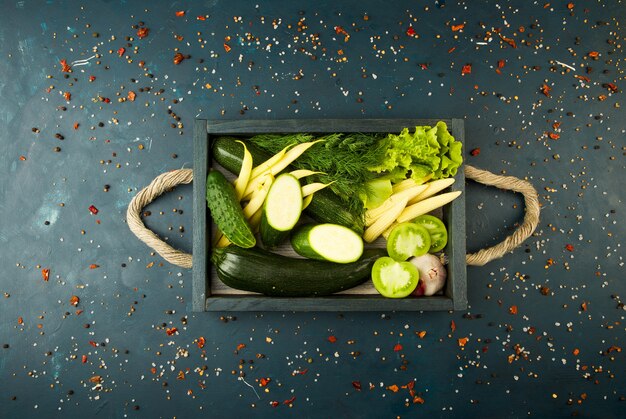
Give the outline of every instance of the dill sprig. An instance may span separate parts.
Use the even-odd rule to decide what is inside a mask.
[[[272,153],[277,153],[286,146],[316,140],[322,140],[308,150],[293,163],[294,167],[324,172],[324,175],[318,175],[318,181],[326,183],[333,182],[330,189],[345,201],[350,210],[360,213],[364,211],[360,196],[366,192],[366,182],[378,176],[368,169],[378,165],[385,157],[387,146],[386,141],[381,141],[386,135],[374,134],[352,133],[339,134],[335,133],[317,137],[310,134],[296,133],[294,134],[265,134],[257,135],[249,139],[250,142]]]

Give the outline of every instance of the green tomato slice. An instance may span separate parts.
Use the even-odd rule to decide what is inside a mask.
[[[420,256],[426,254],[429,250],[431,246],[431,241],[429,232],[423,227],[415,223],[408,222],[399,224],[392,229],[387,241],[387,251],[390,257],[398,261],[404,261],[413,256]]]
[[[403,298],[408,296],[416,289],[419,279],[419,270],[410,262],[399,262],[389,257],[380,257],[374,264],[372,270],[372,277],[373,283],[377,291],[386,298]]]
[[[433,253],[438,252],[444,249],[448,241],[448,235],[446,227],[442,220],[434,216],[425,214],[427,215],[422,215],[413,220],[414,223],[423,227],[429,232],[431,241],[429,253]]]

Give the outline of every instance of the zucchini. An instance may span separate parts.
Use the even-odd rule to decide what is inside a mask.
[[[329,223],[341,225],[349,228],[362,236],[364,229],[364,222],[363,217],[360,217],[351,212],[346,208],[346,204],[338,196],[328,189],[323,189],[315,193],[311,203],[307,206],[306,211],[309,216],[315,220],[322,223]]]
[[[215,170],[211,170],[207,177],[206,186],[206,196],[208,208],[210,209],[211,215],[218,228],[231,243],[244,248],[255,247],[256,240],[252,231],[245,218],[234,188],[221,172]]]
[[[358,261],[347,264],[340,264],[315,260],[291,258],[273,253],[257,248],[245,249],[233,246],[222,248],[213,249],[211,260],[221,281],[229,287],[245,291],[261,293],[268,296],[283,297],[315,297],[328,295],[354,287],[361,284],[370,278],[371,269],[377,259],[387,254],[384,249],[368,249]]]
[[[212,151],[212,156],[220,165],[233,174],[237,174],[240,172],[244,155],[244,151],[240,144],[235,142],[242,139],[235,137],[218,137],[213,140]],[[256,166],[272,157],[272,154],[267,152],[252,144],[246,142],[245,144],[253,159],[253,166]]]
[[[308,224],[300,227],[292,233],[291,242],[293,249],[302,256],[319,260],[325,260],[337,263],[349,263],[357,261],[363,255],[363,240],[358,234],[346,227],[334,224],[317,224],[319,225]]]
[[[307,207],[305,212],[312,218],[321,223],[329,223],[343,225],[353,230],[360,235],[363,235],[364,225],[364,218],[351,212],[346,208],[346,203],[339,197],[330,190],[324,189],[315,193],[313,200]],[[213,156],[218,163],[230,172],[236,174],[240,171],[244,155],[243,148],[235,142],[239,138],[231,137],[218,137],[213,142],[212,150]],[[258,164],[272,157],[270,153],[246,141],[247,147],[253,158],[253,164]]]
[[[265,200],[260,227],[261,238],[265,247],[271,248],[276,246],[286,239],[290,230],[294,228],[300,217],[303,203],[302,190],[299,180],[288,172],[277,177],[272,184]]]

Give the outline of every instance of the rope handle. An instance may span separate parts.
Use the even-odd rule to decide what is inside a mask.
[[[512,234],[499,243],[489,248],[482,249],[475,253],[465,255],[467,265],[481,266],[495,259],[500,258],[517,247],[533,233],[538,224],[540,210],[537,190],[528,182],[515,177],[498,175],[469,165],[465,165],[465,173],[466,177],[479,183],[500,188],[504,190],[509,190],[523,194],[525,203],[526,211],[523,222]],[[139,192],[131,201],[127,210],[127,220],[130,230],[143,242],[172,264],[185,268],[192,268],[192,255],[175,249],[166,243],[153,232],[145,226],[140,217],[142,209],[161,195],[179,185],[192,183],[193,173],[192,169],[178,169],[159,175],[146,187]]]

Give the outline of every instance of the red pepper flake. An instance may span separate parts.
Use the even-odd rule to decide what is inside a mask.
[[[75,311],[75,315],[77,315],[77,316],[82,314],[84,312],[82,311],[84,310],[80,309]]]
[[[78,296],[74,295],[73,294],[70,298],[69,302],[70,304],[71,305],[76,307],[79,303],[80,302],[80,298]]]
[[[91,75],[88,80],[90,81],[88,82],[92,82],[96,80],[96,76]]]
[[[137,94],[133,91],[129,91],[127,95],[128,100],[131,101],[135,101],[136,95]]]
[[[19,316],[17,320],[17,321],[19,325],[23,325],[24,323],[23,317],[21,316]]]
[[[96,347],[99,345],[94,341],[89,341],[89,343],[92,347]]]
[[[95,375],[91,377],[90,376],[89,380],[92,384],[93,383],[97,384],[102,382],[102,377],[98,375]]]
[[[610,347],[606,350],[607,354],[615,351],[617,352],[621,352],[622,350],[622,348],[618,346],[614,345]]]
[[[612,83],[606,83],[602,85],[605,89],[606,88],[613,93],[617,93],[618,91],[618,89],[616,85]]]
[[[571,3],[571,2],[567,4],[567,9],[569,10],[573,10],[575,5],[573,4],[575,3]]]
[[[242,343],[241,343],[237,345],[236,350],[239,351],[246,347],[246,345]]]
[[[72,71],[71,68],[71,66],[67,63],[66,59],[61,59],[63,60],[60,60],[61,67],[61,71],[64,72],[68,72],[68,73]]]
[[[73,126],[74,130],[77,130],[79,128],[80,124],[77,122],[75,122]]]
[[[226,43],[223,44],[224,49],[227,53],[231,51],[231,47]]]
[[[120,47],[117,51],[118,56],[121,57],[123,56],[126,50],[124,47]]]
[[[401,344],[396,344],[393,349],[394,352],[397,352],[402,351],[403,347]]]
[[[581,310],[583,311],[587,311],[587,302],[583,302],[581,305]]]
[[[550,92],[552,89],[552,88],[548,86],[548,85],[544,83],[541,88],[541,92],[547,97],[551,97]]]
[[[157,371],[156,367],[152,367],[150,370],[152,374],[156,374],[157,372]]]
[[[337,340],[338,339],[334,336],[332,335],[327,338],[327,340],[331,343],[335,343]]]
[[[185,378],[185,374],[182,370],[178,372],[177,379],[180,380],[184,380]]]
[[[185,16],[185,11],[176,11],[175,14],[176,17],[181,17]]]
[[[497,68],[499,69],[504,68],[505,64],[505,60],[501,59],[502,60],[498,60],[497,64]]]
[[[560,128],[561,122],[554,122],[552,125],[553,129],[556,130]]]
[[[587,83],[589,83],[591,81],[589,77],[582,75],[574,75],[574,77]]]
[[[50,269],[46,268],[45,268],[41,270],[43,280],[47,282],[49,279]]]
[[[458,344],[460,347],[464,347],[468,341],[468,338],[466,337],[462,338],[459,338],[458,340]]]
[[[455,51],[456,47],[452,47],[446,52],[451,53],[454,51]]]
[[[361,382],[359,381],[354,381],[353,380],[352,385],[357,391],[361,391]]]
[[[406,31],[406,35],[411,37],[415,37],[416,33],[413,27],[414,26],[409,26],[407,30]]]
[[[89,208],[89,211],[93,214],[95,215],[98,214],[99,210],[93,205],[92,204]]]
[[[296,396],[295,396],[291,397],[291,398],[284,401],[283,400],[283,404],[288,405],[290,405],[295,401],[296,397]]]
[[[421,331],[417,333],[418,337],[421,339],[422,339],[426,336],[427,332],[425,331]]]
[[[463,66],[462,69],[461,73],[462,75],[471,74],[472,69],[472,65],[471,64],[467,64]]]
[[[82,363],[85,364],[87,362],[88,358],[86,355],[82,355]]]
[[[480,153],[480,148],[475,148],[471,150],[470,153],[471,156],[478,156]]]
[[[549,3],[545,3],[543,6],[544,9],[546,9],[550,7],[552,5]]]
[[[259,381],[259,386],[261,387],[265,387],[271,382],[271,378],[264,378],[262,377]]]
[[[516,49],[517,47],[516,42],[514,39],[505,37],[502,37],[501,39],[508,44],[513,48]]]
[[[71,101],[71,94],[68,90],[68,92],[64,92],[63,95],[66,101]]]
[[[516,305],[514,305],[509,308],[509,313],[513,315],[516,315],[518,313],[518,309]]]
[[[100,268],[99,267],[99,265],[95,264],[90,264],[89,268],[93,270],[94,269]]]
[[[398,386],[394,384],[395,385],[388,386],[387,389],[395,393],[399,391],[399,387]]]
[[[454,333],[456,329],[456,325],[453,319],[450,324],[450,328],[452,333]]]
[[[207,19],[206,16],[199,15],[198,17],[197,15],[197,20],[204,21]]]
[[[422,70],[427,70],[428,68],[428,64],[426,63],[422,63],[420,64],[419,64]]]
[[[273,407],[277,407],[281,404],[277,401],[271,401],[270,404]]]
[[[588,56],[592,58],[597,58],[599,56],[599,52],[595,51],[592,51],[588,53]]]
[[[181,53],[179,52],[174,55],[173,62],[175,65],[179,65],[185,58],[185,56]],[[229,51],[228,49],[227,52]]]
[[[198,337],[197,342],[196,341],[198,348],[202,349],[204,346],[206,342],[205,338],[203,337]]]
[[[416,404],[424,404],[424,402],[425,402],[423,398],[419,396],[415,396],[413,399],[413,403]]]
[[[142,39],[148,36],[150,30],[149,29],[149,28],[144,27],[137,29],[137,37],[138,35],[139,39]]]
[[[25,161],[27,160],[25,156],[21,155],[19,158],[20,161]]]
[[[549,138],[553,140],[558,140],[560,137],[561,136],[557,133],[549,132],[548,135]]]
[[[178,329],[175,327],[171,327],[173,328],[167,328],[166,331],[167,336],[171,336],[177,333]]]
[[[465,25],[465,23],[461,23],[463,24],[456,25],[452,25],[451,28],[453,32],[456,32],[461,30],[464,29]]]
[[[565,247],[566,250],[572,252],[574,250],[574,246],[570,244],[567,244]]]

